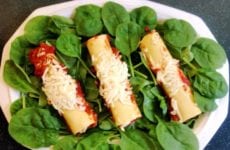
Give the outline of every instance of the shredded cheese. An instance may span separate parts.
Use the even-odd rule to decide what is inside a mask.
[[[157,73],[157,80],[162,83],[163,83],[163,87],[164,85],[166,90],[167,89],[168,96],[172,98],[183,85],[183,84],[179,76],[178,75],[178,60],[173,59],[169,59],[167,64],[166,64],[165,68],[163,68],[158,72]]]
[[[101,59],[98,61],[95,60],[96,56],[92,56],[92,61],[95,67],[96,67],[97,75],[100,81],[100,85],[99,89],[100,93],[106,101],[107,104],[109,105],[115,102],[116,101],[120,101],[125,104],[130,104],[131,102],[131,96],[132,92],[130,86],[129,87],[128,76],[129,76],[128,71],[127,65],[126,63],[121,61],[120,58],[113,54],[112,50],[110,51],[106,50],[108,51],[102,51],[98,54],[97,58]]]
[[[63,112],[63,110],[73,110],[77,108],[83,111],[85,108],[83,101],[81,97],[77,97],[77,88],[78,88],[75,80],[69,75],[67,73],[61,65],[54,59],[53,59],[52,63],[49,64],[46,68],[44,73],[42,77],[43,82],[43,86],[42,89],[45,93],[49,101],[53,106],[56,109],[60,112]]]

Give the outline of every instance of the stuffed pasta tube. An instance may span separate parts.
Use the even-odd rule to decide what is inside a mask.
[[[87,47],[91,57],[92,63],[96,71],[96,75],[99,80],[100,84],[99,91],[100,91],[100,95],[104,98],[106,106],[108,107],[112,114],[113,119],[116,125],[122,129],[134,121],[141,116],[141,114],[138,107],[129,82],[128,77],[128,71],[127,64],[121,61],[120,56],[111,46],[109,41],[109,37],[106,35],[100,35],[92,38],[87,41]]]
[[[190,86],[190,82],[179,67],[179,61],[173,58],[164,43],[159,34],[154,30],[153,31],[144,36],[140,43],[140,48],[144,57],[147,61],[148,64],[153,72],[156,76],[158,84],[162,87],[169,100],[169,112],[172,120],[183,122],[200,114],[201,112],[194,100],[194,98]]]
[[[35,75],[41,77],[43,84],[42,89],[47,97],[48,101],[64,118],[66,122],[73,134],[84,133],[88,128],[96,126],[97,122],[97,116],[93,110],[86,101],[83,94],[80,83],[67,74],[67,70],[56,58],[54,53],[56,49],[52,46],[48,45],[44,43],[41,43],[40,46],[30,51],[29,56],[30,62],[34,65],[35,71]]]

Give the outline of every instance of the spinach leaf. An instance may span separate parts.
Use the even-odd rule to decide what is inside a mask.
[[[106,2],[102,8],[102,19],[106,28],[111,35],[115,36],[117,26],[122,23],[126,23],[130,21],[130,18],[128,13],[124,7],[117,3],[113,2]]]
[[[103,130],[110,130],[114,127],[110,119],[109,118],[105,118],[107,119],[103,119],[102,121],[99,121],[99,128]]]
[[[28,41],[33,44],[38,45],[40,42],[41,41],[49,37],[50,36],[48,30],[48,26],[50,19],[50,17],[46,16],[37,16],[35,17],[28,21],[28,22],[25,26],[24,30],[25,32],[25,36]]]
[[[154,29],[155,25],[156,27],[157,21],[157,16],[155,11],[151,8],[147,6],[143,6],[132,10],[130,14],[131,21],[135,22],[140,25],[144,33],[144,30],[150,31],[150,30]]]
[[[167,114],[167,102],[164,96],[162,96],[162,94],[158,88],[157,87],[153,87],[151,90],[152,94],[155,96],[157,101],[159,102],[161,110],[162,110],[162,114],[165,115]]]
[[[156,106],[156,103],[154,99],[155,97],[151,91],[152,87],[150,86],[146,86],[143,90],[142,92],[144,97],[143,108],[143,112],[146,118],[153,122],[156,122],[155,113],[156,110],[155,109],[159,106]]]
[[[175,58],[180,60],[183,65],[185,63],[186,65],[186,62],[190,62],[192,61],[194,57],[193,54],[189,48],[177,48],[169,47],[170,54]]]
[[[192,26],[186,21],[185,20],[173,19],[170,19],[166,20],[160,29],[163,34],[163,38],[169,46],[176,48],[182,48],[187,47],[195,42],[197,36],[196,32]]]
[[[48,103],[47,97],[43,91],[41,91],[39,96],[38,103],[39,106],[43,107],[49,104]]]
[[[74,21],[76,25],[76,30],[78,35],[89,37],[93,36],[101,32],[103,28],[103,24],[101,18],[101,8],[97,6],[92,4],[87,4],[89,5],[83,5],[79,7],[77,7],[75,12]]]
[[[10,112],[12,116],[16,114],[17,112],[23,108],[23,99],[21,98],[19,98],[10,105]],[[28,107],[34,107],[38,106],[38,102],[35,100],[31,98],[27,97],[25,99],[25,105],[26,109]]]
[[[67,27],[74,27],[74,23],[72,19],[62,16],[54,15],[50,17],[52,18],[51,19],[59,29],[61,29]]]
[[[51,32],[58,34],[60,34],[66,32],[74,32],[75,30],[75,26],[73,20],[69,18],[63,16],[53,15],[52,17],[51,15],[51,19],[49,23],[48,28]]]
[[[79,64],[79,66],[76,71],[76,78],[81,81],[84,82],[85,82],[87,75],[87,71],[89,71],[85,68],[87,67],[85,67],[81,64]]]
[[[25,57],[27,57],[27,53],[29,50],[30,44],[27,40],[24,35],[18,37],[12,42],[10,50],[10,59],[12,59],[16,64],[21,65],[25,63]]]
[[[207,98],[202,96],[197,92],[194,92],[194,97],[196,101],[197,105],[198,105],[202,112],[210,112],[216,109],[217,108],[217,104],[216,104],[214,99]]]
[[[76,150],[84,150],[88,149],[93,150],[105,150],[109,149],[108,139],[109,139],[110,134],[106,134],[108,133],[101,131],[97,131],[99,132],[94,132],[81,139],[78,143]]]
[[[13,88],[21,92],[27,93],[31,93],[30,92],[35,94],[39,94],[39,93],[35,87],[32,84],[28,76],[20,66],[16,64],[11,60],[7,60],[5,63],[3,73],[3,78],[6,83]]]
[[[133,22],[128,22],[130,23],[123,23],[117,26],[116,33],[115,45],[123,55],[128,56],[134,51],[137,49],[141,36],[141,27],[137,24]]]
[[[182,48],[181,55],[181,59],[180,60],[188,62],[190,62],[194,59],[194,55],[193,54],[189,48],[184,48],[183,50]]]
[[[75,57],[70,57],[63,54],[58,51],[55,52],[57,53],[55,53],[58,59],[69,69],[71,68],[76,64],[77,60]]]
[[[219,73],[215,71],[203,69],[200,69],[198,73],[196,74],[194,78],[193,85],[194,89],[198,91],[202,96],[209,98],[220,98],[224,96],[225,96],[228,91],[228,87],[226,82],[223,76]]]
[[[65,33],[61,34],[58,38],[56,42],[56,46],[59,52],[67,56],[72,57],[80,57],[81,51],[81,42],[79,37],[73,34],[69,33]]]
[[[145,86],[153,84],[154,83],[150,81],[140,77],[132,77],[130,78],[130,82],[132,85],[133,89],[135,92],[144,91],[143,89]]]
[[[205,38],[199,38],[196,43],[193,45],[192,46],[191,50],[194,55],[194,58],[195,60],[201,67],[215,69],[220,68],[226,61],[226,54],[224,50],[218,43],[211,39]]]
[[[22,109],[13,116],[9,124],[9,128],[8,129],[11,136],[19,143],[28,147],[29,148],[36,148],[44,146],[45,147],[55,143],[58,139],[59,135],[59,130],[61,127],[61,125],[58,119],[52,116],[50,112],[46,109],[36,108],[29,107],[31,108],[28,108]]]
[[[84,86],[85,84],[85,89],[86,99],[90,101],[94,101],[98,98],[99,94],[99,90],[96,84],[97,81],[93,78],[92,77],[88,77],[88,79],[87,77],[85,82]]]
[[[167,111],[167,104],[165,99],[162,95],[161,97],[159,90],[158,91],[157,87],[147,86],[141,91],[144,97],[143,107],[143,111],[146,118],[153,122],[156,122],[155,114],[162,115],[166,115]],[[160,104],[160,108],[159,106]]]
[[[136,129],[131,129],[129,130],[124,131],[126,132],[121,132],[121,141],[120,146],[122,150],[155,150],[162,149],[158,147],[156,143],[158,142],[156,141],[155,141],[149,136],[144,132],[140,130]]]
[[[72,136],[72,135],[70,136],[66,136],[57,141],[55,145],[53,146],[53,150],[75,150],[77,146],[78,140],[76,136]]]
[[[134,129],[137,129],[146,130],[146,131],[151,129],[154,124],[145,117],[142,117],[138,119],[134,122],[135,123],[129,126],[130,127]]]
[[[167,123],[160,121],[157,126],[156,128],[156,132],[157,138],[164,150],[198,150],[198,141],[196,137],[190,128],[180,123],[173,122]]]
[[[30,76],[30,80],[33,86],[37,89],[41,89],[42,85],[42,79],[40,77],[34,76]]]

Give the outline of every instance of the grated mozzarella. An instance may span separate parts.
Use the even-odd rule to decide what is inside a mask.
[[[163,83],[163,84],[167,90],[168,95],[169,97],[173,97],[177,92],[183,85],[183,84],[178,76],[178,60],[174,59],[169,59],[165,67],[161,71],[157,72],[157,80]]]
[[[100,93],[106,101],[107,104],[109,105],[116,101],[120,101],[125,104],[130,104],[131,102],[131,96],[132,92],[130,86],[129,88],[128,76],[129,76],[128,72],[128,68],[126,63],[121,61],[119,57],[115,56],[112,52],[113,51],[108,51],[103,51],[99,53],[97,58],[101,59],[100,60],[100,61],[95,62],[95,56],[92,56],[92,60],[95,65],[97,72],[97,77],[99,78],[100,82]]]
[[[42,77],[43,82],[43,86],[42,89],[45,93],[49,101],[55,109],[56,109],[60,112],[63,112],[63,110],[73,110],[77,108],[83,111],[85,108],[83,101],[81,97],[77,97],[77,85],[75,80],[69,75],[67,73],[64,69],[57,61],[53,59],[52,63],[46,67],[45,71]]]

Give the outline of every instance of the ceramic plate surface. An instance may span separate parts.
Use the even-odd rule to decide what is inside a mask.
[[[70,17],[74,11],[75,8],[81,5],[88,4],[95,4],[101,7],[107,0],[76,0],[73,1],[52,5],[44,7],[37,9],[29,15],[27,19],[23,22],[5,45],[3,50],[0,74],[0,103],[3,112],[7,120],[9,121],[11,116],[9,110],[10,105],[13,101],[19,97],[19,93],[7,86],[4,82],[2,78],[3,72],[3,67],[6,60],[9,59],[9,53],[11,42],[18,36],[23,34],[23,30],[25,25],[29,20],[35,16],[42,15],[60,15]],[[120,0],[116,0],[115,2],[119,3],[124,6],[127,10],[131,10],[134,8],[142,6],[147,6],[151,7],[155,10],[157,14],[158,20],[163,20],[173,18],[183,19],[189,22],[195,29],[199,36],[206,37],[210,38],[215,40],[215,38],[211,32],[202,19],[194,15],[181,10],[176,9],[168,6],[153,2],[149,1],[141,0],[124,0],[126,1]],[[228,111],[228,101],[229,93],[224,97],[217,100],[218,108],[214,111],[200,116],[196,122],[193,131],[197,135],[199,142],[200,149],[204,149],[204,148],[208,143],[214,135],[225,119],[227,115]],[[225,77],[227,83],[229,83],[229,65],[227,60],[222,68],[217,70]]]

